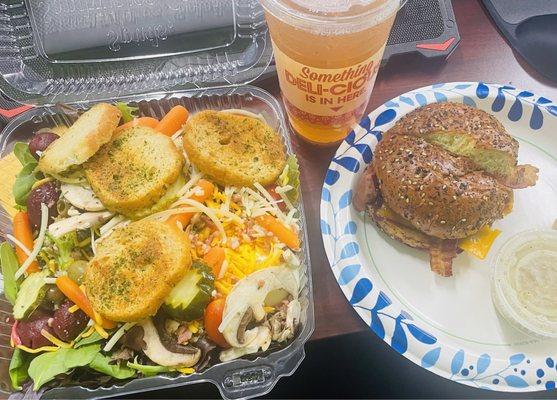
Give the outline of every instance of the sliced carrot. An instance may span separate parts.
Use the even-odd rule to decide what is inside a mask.
[[[76,305],[88,316],[105,329],[110,329],[116,326],[114,322],[102,318],[99,314],[95,312],[85,293],[81,289],[77,283],[64,274],[56,279],[56,285],[65,296]]]
[[[140,126],[154,128],[159,124],[159,120],[155,118],[149,117],[142,117],[138,118],[134,118],[133,120],[123,124],[118,127],[115,131],[117,133],[131,127]]]
[[[213,193],[215,187],[214,184],[204,179],[200,179],[197,184],[193,195],[189,198],[199,202],[203,202],[209,198]],[[169,217],[166,221],[167,223],[175,226],[179,221],[183,228],[188,225],[191,219],[196,213],[183,213],[181,214],[176,214]],[[196,193],[198,187],[199,189],[199,193]],[[184,207],[188,207],[186,204]]]
[[[189,113],[187,109],[181,105],[177,105],[172,108],[161,120],[155,128],[158,131],[168,136],[171,136],[179,130],[181,129],[188,119]]]
[[[297,233],[273,216],[267,214],[262,216],[255,218],[255,221],[262,227],[276,236],[278,240],[285,244],[289,247],[294,250],[299,250],[300,246],[300,240]]]
[[[221,247],[212,247],[206,255],[202,258],[211,268],[216,279],[219,275],[222,266],[225,259],[225,250]]]
[[[32,251],[34,244],[33,234],[29,219],[27,212],[17,212],[13,219],[13,233],[15,238],[19,241],[30,251]],[[20,265],[28,258],[27,254],[18,246],[15,247],[17,257]],[[40,267],[37,261],[33,261],[29,266],[25,272],[29,273],[40,271]]]
[[[223,314],[225,303],[225,298],[220,298],[214,300],[206,307],[204,315],[204,327],[209,337],[214,343],[223,348],[227,348],[230,347],[226,340],[222,334],[218,329],[222,321]]]

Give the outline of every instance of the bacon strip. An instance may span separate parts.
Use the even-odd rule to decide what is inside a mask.
[[[510,188],[515,189],[520,189],[535,185],[537,181],[539,169],[529,164],[516,166],[511,175],[502,179],[501,183]]]
[[[458,249],[456,240],[432,240],[431,246],[429,250],[430,256],[430,267],[432,271],[444,277],[448,277],[452,276],[452,261],[457,255]]]
[[[371,163],[364,171],[359,180],[356,186],[355,190],[355,194],[353,198],[353,205],[357,211],[362,212],[366,210],[366,206],[372,203],[376,200],[378,192],[376,180],[377,180],[375,173]]]

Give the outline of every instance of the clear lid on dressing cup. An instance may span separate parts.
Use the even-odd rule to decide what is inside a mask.
[[[215,87],[247,83],[258,77],[271,61],[272,53],[263,12],[257,0],[104,0],[100,1],[78,0],[21,0],[16,2],[0,0],[0,18],[3,22],[0,28],[0,89],[8,96],[20,102],[38,104],[102,99],[124,95],[182,88]]]
[[[495,307],[508,323],[519,330],[532,336],[547,338],[557,338],[557,263],[557,230],[532,230],[518,234],[509,240],[501,249],[494,261],[492,276],[492,296]]]

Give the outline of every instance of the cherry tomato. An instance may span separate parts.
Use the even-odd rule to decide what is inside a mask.
[[[225,298],[218,298],[209,303],[205,310],[204,319],[204,324],[205,330],[212,341],[220,347],[225,348],[231,347],[230,346],[218,328],[221,323],[225,304]]]

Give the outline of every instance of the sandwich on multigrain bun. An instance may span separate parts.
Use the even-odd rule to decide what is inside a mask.
[[[452,261],[459,251],[459,240],[470,237],[510,212],[513,205],[513,190],[535,185],[538,169],[530,165],[517,165],[518,142],[508,134],[502,124],[491,115],[481,110],[457,103],[439,103],[422,107],[406,115],[390,129],[376,147],[374,159],[363,174],[357,186],[353,204],[357,210],[367,212],[381,230],[393,238],[412,247],[430,252],[430,269],[442,276],[452,276]]]

